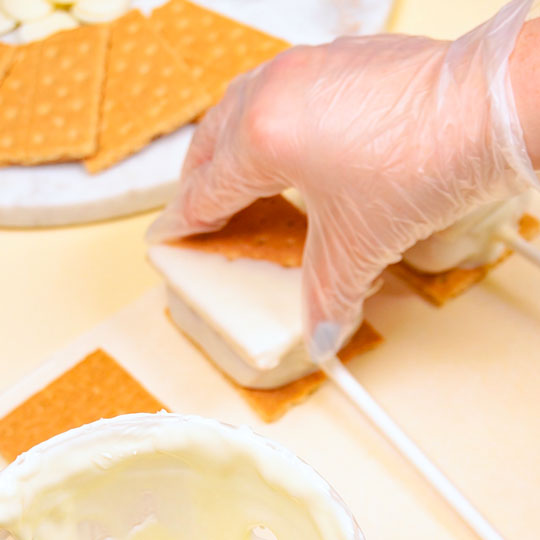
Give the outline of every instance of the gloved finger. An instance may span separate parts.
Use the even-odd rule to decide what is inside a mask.
[[[220,132],[226,128],[234,104],[230,88],[224,99],[208,111],[197,126],[184,161],[178,186],[172,199],[161,214],[151,225],[146,234],[146,240],[150,243],[158,243],[178,238],[190,233],[190,228],[183,215],[186,204],[185,193],[190,183],[197,182],[209,175],[216,146]]]
[[[185,158],[179,183],[172,199],[165,209],[147,231],[146,240],[151,243],[159,243],[199,232],[205,232],[209,228],[193,223],[192,219],[186,219],[186,209],[190,208],[189,200],[193,185],[203,186],[207,185],[207,179],[218,173],[214,164],[214,155],[217,145],[219,148],[221,133],[230,131],[229,120],[234,109],[238,104],[238,95],[244,82],[242,77],[238,77],[229,87],[223,99],[216,105],[209,109],[198,125]]]
[[[354,228],[359,219],[351,219],[347,208],[338,208],[330,201],[317,209],[317,214],[309,215],[309,228],[303,262],[303,307],[305,338],[311,358],[317,362],[321,362],[337,353],[360,324],[363,316],[363,303],[371,288],[374,281],[383,269],[383,263],[378,264],[377,257],[373,258],[371,251],[364,251],[362,244],[357,241],[362,238]]]
[[[212,117],[194,144],[183,171],[178,193],[159,218],[152,225],[147,233],[147,240],[152,243],[161,242],[198,233],[208,232],[222,228],[230,217],[260,197],[270,196],[281,192],[283,188],[282,182],[269,176],[249,158],[251,154],[249,140],[238,120],[242,112],[234,101],[227,112],[227,116],[215,115],[222,122],[217,126]],[[217,135],[207,134],[206,129],[216,128]],[[240,95],[230,94],[234,100],[240,100]]]
[[[152,243],[165,241],[187,235],[210,231],[222,227],[231,216],[258,198],[278,194],[287,186],[279,176],[273,163],[266,159],[272,152],[270,143],[274,135],[267,131],[273,129],[274,121],[272,117],[269,126],[267,108],[261,104],[261,100],[255,98],[268,75],[270,63],[266,63],[234,80],[229,87],[222,101],[207,113],[198,127],[186,157],[178,190],[172,201],[147,233],[147,240]]]
[[[182,176],[186,175],[204,163],[211,160],[214,154],[215,148],[220,136],[228,128],[228,121],[238,101],[238,95],[242,93],[241,89],[245,82],[245,76],[239,76],[229,86],[222,100],[217,104],[209,109],[198,124],[183,164]]]
[[[198,124],[192,139],[183,163],[181,177],[186,171],[190,171],[211,160],[213,155],[220,128],[225,124],[225,120],[227,116],[226,110],[221,103],[209,109]]]
[[[198,229],[186,219],[185,210],[187,200],[182,185],[165,209],[151,225],[146,233],[146,241],[152,244],[169,241],[200,232],[205,232],[204,226]],[[203,163],[190,173],[189,178],[193,179],[201,177],[203,178],[210,173],[206,172],[213,167],[211,162]]]

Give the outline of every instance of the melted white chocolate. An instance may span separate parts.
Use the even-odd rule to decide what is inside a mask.
[[[255,527],[267,527],[278,540],[361,540],[362,536],[351,515],[325,481],[308,466],[283,448],[254,434],[246,428],[232,428],[211,420],[161,413],[157,415],[139,414],[103,420],[58,436],[24,454],[0,474],[0,525],[21,540],[175,540],[249,540]]]

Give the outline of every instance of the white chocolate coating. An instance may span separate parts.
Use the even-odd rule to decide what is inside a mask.
[[[33,448],[0,473],[0,526],[16,535],[19,540],[86,540],[102,538],[113,540],[199,540],[203,538],[226,540],[247,540],[255,526],[269,527],[278,540],[361,540],[362,536],[354,520],[339,498],[316,472],[281,446],[256,435],[246,428],[233,428],[212,420],[162,413],[128,415],[101,421],[67,432]]]
[[[241,385],[256,388],[270,388],[280,386],[315,369],[309,361],[302,337],[301,298],[301,272],[299,268],[284,268],[271,262],[245,259],[230,261],[221,255],[162,245],[149,248],[149,259],[163,275],[169,287],[169,304],[171,314],[177,325],[205,350],[218,365]]]
[[[404,254],[403,259],[406,263],[420,271],[428,273],[438,273],[454,268],[473,268],[494,262],[502,255],[506,248],[504,244],[497,238],[496,233],[502,226],[509,226],[518,231],[519,221],[530,205],[531,193],[528,192],[505,201],[487,205],[468,215],[447,229],[434,234],[427,239],[419,242]]]

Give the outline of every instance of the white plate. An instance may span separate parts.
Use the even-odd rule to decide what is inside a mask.
[[[124,215],[157,207],[163,204],[171,197],[193,129],[189,126],[171,135],[155,141],[143,151],[99,174],[88,175],[81,164],[60,164],[35,167],[8,167],[0,170],[0,225],[21,227],[63,225],[99,220]],[[198,1],[202,4],[295,43],[318,43],[333,39],[339,32],[340,24],[336,7],[338,0],[202,0]],[[349,12],[349,18],[358,17],[362,22],[361,32],[370,33],[383,29],[393,0],[341,0],[358,6]],[[163,4],[165,0],[137,0],[132,4],[148,14],[156,6]],[[17,42],[17,31],[7,36],[6,41]]]

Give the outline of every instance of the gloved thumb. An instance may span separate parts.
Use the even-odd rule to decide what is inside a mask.
[[[220,104],[209,111],[197,128],[186,157],[177,190],[169,205],[149,229],[146,238],[149,243],[158,243],[191,235],[221,229],[230,217],[259,197],[277,193],[281,189],[272,182],[260,181],[257,170],[247,166],[236,151],[232,149],[235,130],[231,126],[232,111],[236,103],[234,88],[241,87],[241,80],[231,86],[225,98]]]
[[[257,183],[253,177],[248,176],[244,177],[232,176],[232,171],[237,170],[229,164],[222,165],[219,156],[200,165],[193,170],[183,173],[181,182],[177,193],[157,220],[152,224],[147,232],[146,238],[149,243],[159,243],[195,234],[209,232],[221,229],[233,215],[253,202],[259,197],[273,195],[279,192],[281,187],[273,184],[267,185]]]
[[[212,162],[206,162],[188,173],[184,172],[181,182],[174,197],[157,219],[150,227],[146,234],[146,240],[150,243],[159,243],[195,234],[206,232],[220,228],[224,224],[223,217],[219,219],[220,211],[224,207],[216,208],[216,201],[211,187],[206,182],[214,183],[210,172],[213,167]]]

